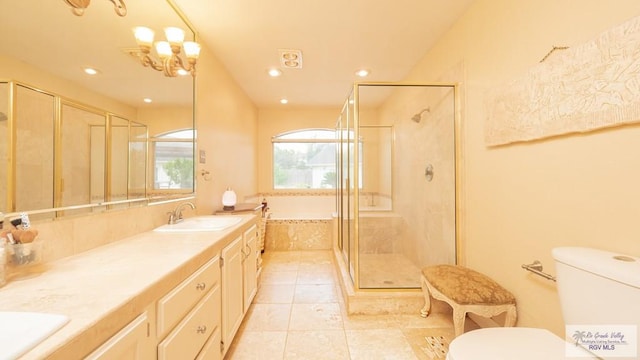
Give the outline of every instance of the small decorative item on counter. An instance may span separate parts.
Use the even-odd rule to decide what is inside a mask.
[[[30,226],[28,215],[23,213],[20,218],[11,220],[12,229],[7,228],[0,230],[0,242],[4,243],[2,259],[6,259],[6,264],[10,267],[15,267],[27,265],[32,265],[40,263],[42,259],[42,241],[37,241],[38,231]]]
[[[34,265],[40,263],[42,259],[42,242],[40,241],[33,241],[35,242],[10,245],[7,245],[6,249],[8,253],[8,263],[9,267],[14,266]]]
[[[235,192],[229,187],[223,194],[222,198],[223,210],[234,210],[237,201],[237,197]]]

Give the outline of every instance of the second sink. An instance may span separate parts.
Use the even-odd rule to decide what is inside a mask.
[[[175,224],[165,224],[153,230],[157,232],[196,232],[221,231],[239,223],[243,218],[239,216],[227,216],[211,215],[209,216],[200,216],[187,218],[180,222]]]

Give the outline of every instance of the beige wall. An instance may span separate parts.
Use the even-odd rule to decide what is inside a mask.
[[[146,125],[148,128],[149,137],[153,137],[172,131],[190,129],[193,127],[193,116],[191,107],[184,107],[176,106],[174,107],[157,107],[147,108],[143,107],[138,109],[138,116],[137,121]]]
[[[242,202],[244,197],[255,194],[257,190],[257,109],[215,56],[207,48],[203,47],[198,64],[198,72],[196,86],[196,122],[197,134],[196,171],[197,210],[199,214],[211,214],[214,210],[222,208],[221,197],[227,187],[233,188],[238,197],[238,201]],[[206,151],[206,163],[202,164],[198,161],[198,150]],[[211,176],[209,181],[199,174],[201,170],[209,171]]]
[[[431,80],[448,71],[454,65],[463,62],[465,71],[463,86],[465,93],[463,124],[463,178],[462,247],[464,263],[493,277],[516,295],[519,308],[518,326],[545,327],[560,335],[565,335],[555,284],[525,272],[519,266],[540,259],[549,273],[556,273],[550,253],[554,246],[588,246],[640,256],[637,221],[640,214],[640,157],[638,153],[639,125],[627,126],[580,135],[568,135],[545,140],[488,149],[484,144],[485,92],[519,76],[542,59],[553,46],[576,46],[593,38],[603,31],[640,14],[640,2],[633,0],[614,0],[605,2],[598,0],[573,1],[563,0],[479,0],[409,75],[410,80]]]

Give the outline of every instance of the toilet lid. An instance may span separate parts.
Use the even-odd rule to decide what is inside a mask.
[[[566,359],[565,352],[565,341],[545,329],[513,327],[507,328],[497,327],[495,328],[487,328],[471,331],[455,338],[449,345],[448,360],[500,360],[504,359],[533,360],[546,359],[544,360]]]

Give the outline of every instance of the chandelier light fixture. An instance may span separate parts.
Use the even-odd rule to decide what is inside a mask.
[[[78,16],[82,16],[87,7],[90,5],[91,0],[62,0],[71,7],[71,10],[74,15]],[[114,10],[119,16],[124,17],[127,13],[126,4],[125,6],[124,0],[108,0],[114,4]]]
[[[163,71],[164,75],[170,77],[189,74],[195,77],[195,67],[200,51],[200,45],[192,41],[184,41],[185,34],[182,29],[175,27],[168,27],[164,29],[167,41],[154,41],[154,31],[146,27],[137,27],[133,29],[139,50],[137,55],[143,66],[152,68],[158,71]],[[161,59],[155,60],[151,55],[151,49],[154,44],[157,55]],[[187,60],[185,64],[180,55],[183,48]]]

